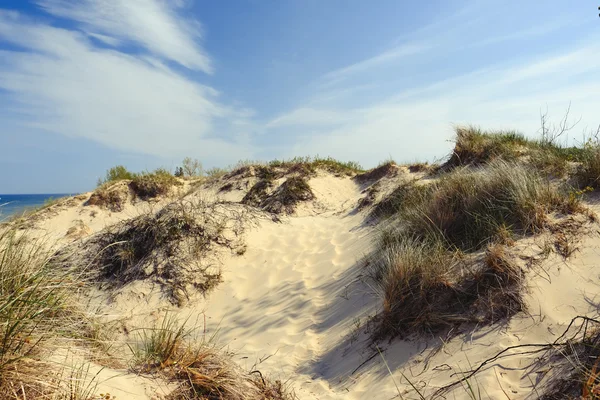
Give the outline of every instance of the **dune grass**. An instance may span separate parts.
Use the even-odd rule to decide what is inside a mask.
[[[501,244],[506,243],[513,237],[538,232],[546,226],[549,214],[568,212],[576,208],[578,200],[530,167],[518,163],[494,160],[476,169],[459,168],[424,186],[411,182],[403,183],[374,209],[377,214],[388,216],[387,224],[380,234],[374,259],[370,260],[372,276],[384,297],[379,336],[393,336],[425,331],[434,332],[466,322],[490,322],[509,317],[524,308],[520,294],[523,282],[520,269],[516,267]],[[480,255],[483,248],[485,256]]]
[[[468,165],[475,166],[484,164],[497,159],[508,161],[520,160],[528,163],[543,173],[557,177],[562,177],[570,173],[569,162],[585,162],[589,157],[590,150],[589,146],[578,147],[574,146],[565,146],[547,139],[530,139],[515,131],[485,131],[473,126],[458,126],[456,130],[455,146],[451,155],[441,169],[443,173],[457,167]]]
[[[56,268],[49,253],[45,248],[43,241],[28,237],[21,231],[5,230],[0,233],[0,390],[5,398],[36,398],[84,400],[74,386],[69,384],[69,376],[63,376],[64,367],[43,360],[52,353],[51,349],[62,344],[66,348],[73,345],[74,341],[86,341],[82,333],[88,324],[83,315],[72,302],[72,294],[75,283],[71,275]]]
[[[169,395],[168,400],[215,399],[248,400],[268,399],[273,400],[295,400],[295,396],[282,382],[265,379],[259,371],[246,372],[232,361],[232,355],[216,347],[215,338],[195,335],[196,329],[186,327],[187,321],[180,322],[173,314],[167,314],[152,328],[142,329],[135,344],[130,347],[134,355],[132,369],[137,372],[158,373],[177,386]]]

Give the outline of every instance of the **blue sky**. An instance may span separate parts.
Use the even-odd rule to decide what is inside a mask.
[[[441,158],[450,151],[454,124],[473,124],[492,129],[518,129],[530,137],[538,134],[540,109],[558,121],[571,102],[572,117],[581,119],[570,139],[576,139],[600,123],[600,21],[595,1],[448,1],[262,0],[37,0],[0,0],[0,193],[71,192],[89,190],[108,167],[121,163],[133,170],[175,167],[186,155],[201,160],[205,167],[226,166],[242,159],[264,160],[316,154],[358,161],[368,168],[390,157],[400,162]]]

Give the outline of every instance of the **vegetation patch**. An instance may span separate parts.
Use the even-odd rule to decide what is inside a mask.
[[[125,166],[119,165],[110,168],[106,173],[104,178],[99,178],[97,185],[99,187],[110,183],[117,182],[123,180],[131,180],[137,176],[138,174],[127,170]]]
[[[524,308],[521,295],[523,281],[522,272],[500,243],[510,243],[512,236],[538,232],[548,226],[548,213],[575,210],[578,200],[527,166],[497,160],[475,170],[463,168],[442,176],[435,182],[422,187],[413,182],[403,183],[389,196],[374,208],[373,215],[390,217],[379,238],[378,249],[370,263],[372,276],[383,294],[384,304],[380,320],[379,337],[405,335],[414,332],[436,332],[466,322],[491,323],[509,317]],[[481,255],[480,249],[485,249],[485,256]]]
[[[384,249],[377,262],[371,266],[373,275],[383,295],[383,309],[378,319],[379,327],[375,334],[378,339],[388,337],[403,336],[413,333],[436,333],[464,323],[493,323],[509,317],[524,309],[522,294],[523,282],[523,272],[512,260],[502,245],[489,246],[484,256],[468,257],[456,251],[449,251],[442,242],[434,241],[425,242],[414,239],[405,238]]]
[[[545,175],[561,178],[571,173],[572,163],[593,164],[593,150],[596,146],[589,142],[584,146],[580,147],[573,146],[569,147],[557,144],[556,140],[559,134],[551,135],[546,134],[539,140],[527,139],[522,134],[512,131],[489,132],[472,127],[456,127],[455,147],[449,159],[441,167],[438,172],[447,172],[457,167],[470,165],[476,166],[488,163],[498,158],[508,161],[519,160],[525,164],[529,164]],[[585,176],[585,168],[579,172]]]
[[[139,174],[132,179],[130,186],[136,196],[144,200],[155,198],[161,196],[167,195],[174,186],[180,186],[181,182],[169,172],[163,169],[159,169],[151,173]]]
[[[73,385],[68,386],[68,378],[61,375],[62,366],[46,361],[57,347],[69,348],[80,341],[82,343],[87,340],[82,333],[88,331],[90,327],[89,319],[75,305],[70,295],[81,282],[75,282],[69,272],[58,268],[42,241],[26,236],[22,231],[4,230],[0,235],[0,391],[9,397],[15,394],[15,398],[79,398]]]
[[[285,213],[289,214],[293,213],[296,205],[301,202],[314,199],[315,197],[306,178],[299,176],[288,177],[280,186],[273,190],[274,183],[274,179],[273,175],[267,175],[255,184],[242,199],[242,203],[263,209],[265,211],[277,214]]]
[[[528,146],[529,142],[523,135],[513,131],[505,132],[486,132],[472,126],[467,127],[456,127],[455,147],[449,159],[443,166],[443,170],[448,170],[459,166],[470,165],[478,165],[486,163],[500,157],[505,160],[513,160],[522,154],[523,149]]]
[[[441,177],[417,195],[414,188],[402,188],[393,195],[410,198],[413,204],[403,206],[396,215],[395,221],[398,234],[420,238],[440,236],[448,245],[466,251],[476,250],[495,240],[499,231],[507,229],[517,234],[529,234],[541,230],[546,224],[548,214],[552,212],[563,212],[573,209],[573,199],[566,188],[562,188],[538,174],[535,170],[522,165],[499,160],[477,170],[462,169]],[[403,203],[392,198],[391,203],[399,204]]]
[[[430,170],[432,167],[426,162],[422,162],[418,163],[415,163],[408,165],[409,172],[414,173],[422,172],[426,172]]]
[[[261,179],[253,185],[243,198],[240,203],[256,207],[260,207],[264,200],[268,197],[271,190],[273,186],[273,181],[268,179]]]
[[[86,206],[93,205],[115,212],[123,211],[124,207],[128,200],[130,192],[129,185],[126,183],[117,183],[115,184],[105,184],[94,191],[85,204]]]
[[[150,279],[162,285],[170,299],[178,305],[183,302],[190,289],[206,292],[220,282],[221,276],[218,260],[208,252],[217,246],[232,249],[238,246],[247,214],[242,210],[221,210],[218,205],[199,202],[188,202],[180,201],[168,205],[155,214],[148,214],[124,221],[77,245],[64,248],[59,254],[65,264],[76,266],[87,265],[93,280],[103,282],[113,287],[120,287],[136,280]]]
[[[278,400],[291,400],[297,398],[279,381],[274,382],[264,378],[259,371],[246,372],[236,365],[229,354],[219,350],[211,343],[203,338],[194,341],[195,345],[189,344],[194,329],[188,329],[168,314],[159,325],[153,328],[142,330],[137,347],[132,348],[135,358],[133,370],[146,373],[158,373],[177,384],[176,389],[168,396],[168,400],[206,399],[257,400],[261,399]]]
[[[429,199],[434,186],[419,184],[417,180],[409,180],[401,183],[388,195],[375,205],[371,212],[371,217],[379,219],[386,218],[394,215],[403,213],[415,206],[422,205]]]
[[[285,181],[271,194],[264,199],[260,205],[263,210],[277,214],[284,213],[284,212],[289,214],[293,213],[296,205],[301,202],[311,200],[315,198],[309,184],[305,178],[299,176],[291,177]]]
[[[384,177],[392,177],[397,175],[397,167],[394,161],[389,161],[373,169],[363,173],[356,175],[355,180],[360,183],[370,182],[373,181],[378,181]]]

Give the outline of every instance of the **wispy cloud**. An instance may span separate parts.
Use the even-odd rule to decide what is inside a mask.
[[[199,51],[172,53],[163,48],[174,36],[155,47],[148,45],[154,54],[132,55],[113,49],[97,46],[81,31],[57,28],[46,24],[29,20],[13,12],[0,12],[0,40],[14,45],[25,51],[0,51],[0,101],[0,117],[14,126],[19,125],[24,129],[42,129],[74,137],[84,137],[120,150],[133,151],[168,157],[179,157],[193,152],[195,156],[216,162],[224,159],[230,162],[247,156],[252,146],[235,142],[235,131],[226,122],[230,120],[243,121],[248,118],[249,111],[226,106],[220,102],[218,92],[212,88],[198,83],[171,69],[165,62],[172,59],[190,65],[205,66]],[[133,27],[130,32],[120,26],[118,38],[137,37],[144,42],[142,28]],[[215,123],[225,128],[219,131],[219,136],[213,135]],[[185,48],[186,40],[182,41],[175,48]],[[112,20],[97,25],[110,26]],[[158,21],[167,18],[155,15]]]
[[[188,68],[201,70],[208,73],[213,71],[212,61],[198,44],[198,40],[201,39],[201,27],[199,22],[188,19],[167,2],[160,0],[87,0],[72,1],[64,0],[38,0],[38,4],[49,13],[58,16],[79,22],[94,35],[102,35],[113,40],[134,42],[144,47],[150,52],[157,56],[174,61]],[[103,39],[106,43],[113,44],[110,40]]]
[[[582,117],[581,127],[598,125],[597,110],[600,105],[597,94],[600,89],[600,81],[593,72],[600,68],[600,46],[592,41],[570,51],[536,56],[517,62],[489,65],[482,69],[408,90],[396,89],[397,94],[374,101],[367,101],[362,106],[344,109],[334,108],[336,118],[326,120],[333,123],[327,125],[321,124],[321,116],[328,116],[328,108],[313,110],[303,106],[280,116],[273,121],[293,121],[301,118],[305,132],[296,132],[298,138],[286,155],[308,154],[317,149],[323,154],[330,154],[339,158],[361,160],[369,167],[390,155],[404,161],[426,158],[433,159],[449,152],[451,145],[447,140],[452,138],[453,124],[474,124],[493,129],[517,129],[529,135],[536,135],[539,130],[539,110],[548,106],[551,116],[560,119],[571,101],[572,115]],[[314,120],[315,124],[307,123]]]
[[[373,69],[379,66],[393,62],[399,62],[404,58],[425,52],[431,48],[431,45],[423,43],[412,43],[414,44],[402,45],[385,51],[370,58],[360,61],[348,66],[329,72],[323,76],[324,85],[330,85],[341,82],[355,74]]]

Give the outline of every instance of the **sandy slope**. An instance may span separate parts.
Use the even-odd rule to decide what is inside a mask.
[[[600,291],[597,281],[600,274],[600,241],[595,227],[578,245],[579,249],[568,261],[555,254],[539,264],[529,265],[522,260],[527,273],[529,290],[526,297],[529,313],[518,314],[509,323],[487,327],[476,327],[450,339],[433,337],[378,344],[381,354],[369,340],[364,328],[366,320],[377,312],[380,301],[366,279],[362,279],[361,258],[370,251],[375,228],[365,223],[365,214],[354,210],[363,188],[350,179],[322,175],[310,181],[317,198],[315,204],[301,205],[296,215],[285,218],[279,223],[264,219],[246,233],[247,251],[242,255],[223,255],[223,282],[206,297],[196,296],[184,307],[175,309],[161,294],[158,287],[139,282],[109,296],[97,291],[90,304],[109,320],[125,319],[130,326],[148,326],[167,310],[175,311],[183,318],[199,326],[203,336],[209,337],[215,334],[218,342],[234,352],[239,363],[249,369],[256,367],[276,379],[287,380],[301,399],[384,399],[401,398],[421,398],[414,392],[413,384],[426,396],[500,350],[515,344],[552,342],[575,315],[596,315]],[[481,391],[481,398],[500,399],[537,398],[536,389],[543,386],[546,375],[530,369],[534,356],[506,358],[487,367],[470,382]],[[66,209],[42,222],[37,229],[55,233],[60,240],[74,219],[82,219],[95,233],[105,225],[140,213],[145,206],[141,204],[119,215],[100,212],[89,218],[89,209],[79,206]],[[101,375],[99,390],[109,391],[127,399],[151,399],[165,387],[164,383],[134,376],[121,369],[106,369]],[[513,250],[519,254],[542,259],[545,237],[522,239]],[[457,386],[446,398],[470,398],[465,387]],[[244,195],[236,191],[225,194],[228,200],[238,200]],[[218,196],[217,190],[204,195]]]

